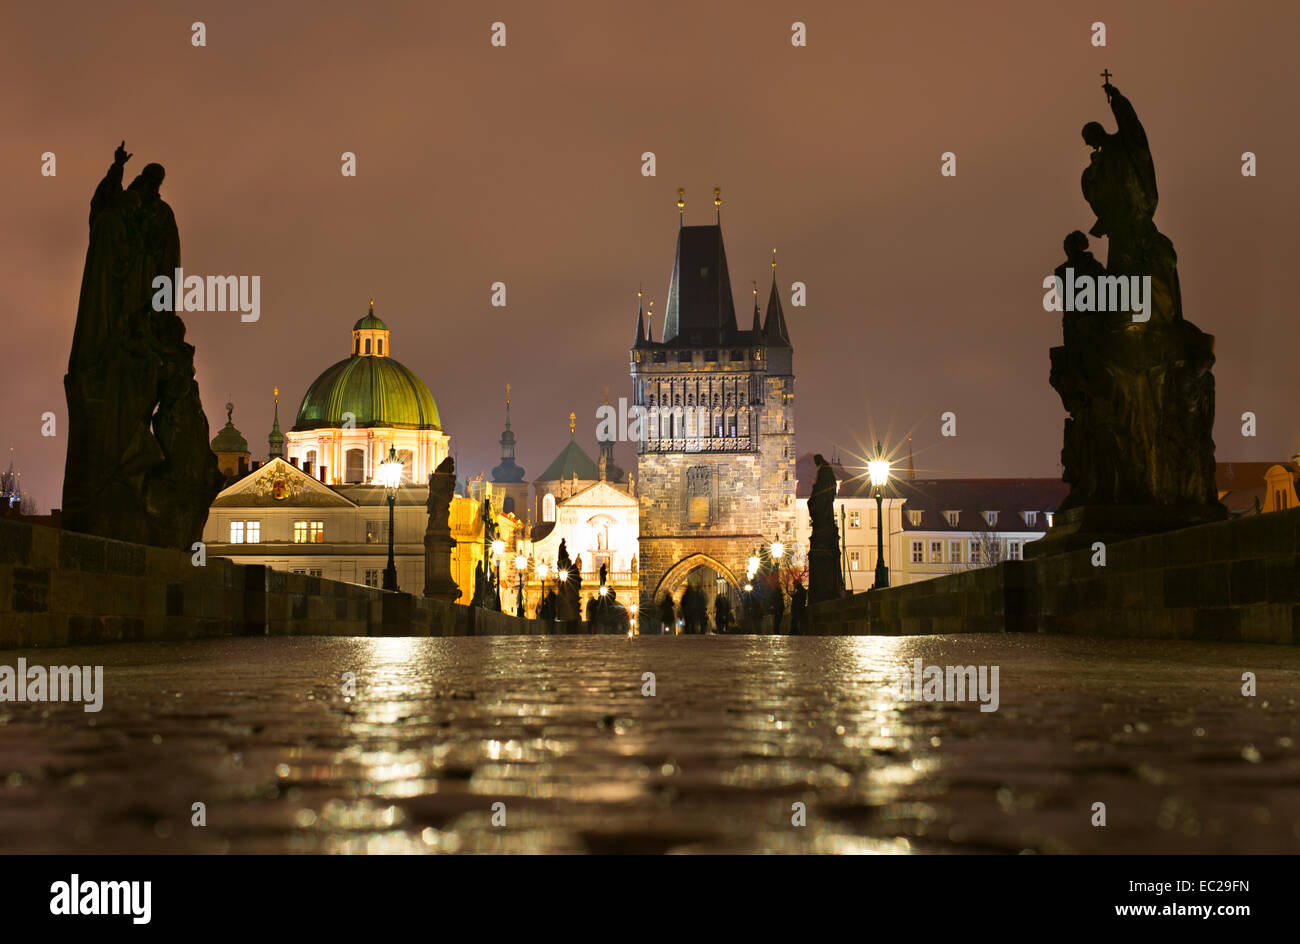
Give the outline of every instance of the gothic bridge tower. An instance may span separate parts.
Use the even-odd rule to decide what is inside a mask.
[[[752,325],[743,330],[738,327],[720,222],[720,197],[715,189],[716,224],[685,226],[683,193],[679,191],[680,224],[666,310],[659,338],[639,307],[630,363],[634,404],[646,410],[645,430],[637,445],[637,490],[640,503],[640,586],[643,606],[670,593],[676,598],[688,580],[698,580],[710,598],[727,585],[735,595],[746,582],[747,562],[760,545],[779,539],[788,547],[793,545],[795,513],[795,449],[793,352],[776,284],[775,260],[765,318],[761,318],[755,288]]]

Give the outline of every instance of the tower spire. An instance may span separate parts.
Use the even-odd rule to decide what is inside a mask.
[[[637,295],[638,299],[637,328],[633,348],[640,347],[646,342],[645,325],[645,320],[643,302],[643,294],[639,286]]]
[[[677,206],[679,210],[679,226],[684,226],[685,188],[679,188]]]
[[[506,411],[505,426],[500,440],[501,450],[501,463],[492,470],[492,481],[498,483],[516,483],[524,480],[524,469],[516,464],[515,457],[515,448],[516,438],[511,428],[510,412],[512,384],[506,383]]]
[[[764,343],[774,346],[790,347],[790,340],[784,317],[777,283],[776,268],[776,250],[774,247],[771,265],[772,269],[772,280],[765,323],[763,329],[763,335]]]
[[[273,388],[274,404],[274,413],[273,426],[268,438],[268,460],[278,458],[284,459],[284,449],[285,437],[280,428],[278,420],[278,385]]]
[[[756,281],[752,281],[753,291],[753,316],[752,331],[756,345],[762,341],[762,334],[758,296]]]
[[[907,439],[908,443],[908,464],[907,475],[908,481],[915,481],[915,471],[913,459],[912,442],[912,436],[908,435]]]

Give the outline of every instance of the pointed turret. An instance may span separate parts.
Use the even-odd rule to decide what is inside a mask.
[[[737,323],[720,223],[701,226],[685,226],[683,200],[679,198],[679,210],[684,215],[679,230],[662,337],[663,343],[683,346],[714,345],[726,342],[736,334]]]
[[[643,302],[643,294],[639,289],[638,294],[638,301],[637,324],[633,347],[634,349],[644,346],[647,340],[645,332],[645,320]]]
[[[776,277],[776,261],[774,248],[772,264],[772,282],[769,296],[766,319],[763,329],[764,343],[769,346],[787,347],[791,345],[790,339],[783,314]]]
[[[757,345],[763,343],[763,335],[761,325],[761,318],[756,282],[753,285],[753,316],[751,333],[753,343]]]

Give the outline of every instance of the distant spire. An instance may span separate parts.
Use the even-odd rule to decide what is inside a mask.
[[[650,301],[646,315],[646,338],[647,342],[653,342],[653,309],[654,301]]]
[[[908,468],[907,475],[908,481],[915,481],[915,470],[913,461],[912,442],[912,438],[910,434],[907,438],[908,444]]]
[[[268,454],[268,460],[276,458],[284,459],[284,451],[285,435],[281,432],[278,420],[278,385],[273,390],[275,401],[273,426],[268,438],[269,449]]]
[[[679,225],[684,226],[685,188],[679,188],[677,205],[679,210]]]
[[[501,457],[501,463],[492,470],[492,481],[500,483],[514,483],[523,481],[525,470],[516,463],[515,458],[516,446],[516,438],[511,428],[510,412],[512,384],[506,383],[506,406],[505,427],[500,440],[502,450]]]
[[[720,192],[720,188],[715,187],[713,192],[714,194],[714,203],[717,216],[717,221],[720,225],[720,214],[722,203]]]
[[[762,337],[760,314],[756,281],[752,281],[753,291],[753,316],[752,333],[756,344],[761,343]]]
[[[768,304],[766,319],[763,330],[764,343],[774,346],[790,347],[790,340],[783,313],[777,283],[775,249],[773,249],[772,270],[772,281]]]

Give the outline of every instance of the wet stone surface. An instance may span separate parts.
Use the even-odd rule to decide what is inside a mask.
[[[1300,849],[1300,651],[1292,648],[1047,637],[951,636],[947,637],[789,638],[773,637],[397,639],[299,638],[219,640],[0,653],[0,664],[105,665],[103,711],[87,714],[79,704],[0,703],[0,852],[1294,852]],[[982,713],[977,703],[900,702],[894,684],[916,657],[928,665],[999,665],[1000,708]],[[1258,696],[1241,695],[1243,671],[1258,675]],[[206,803],[206,827],[190,825],[194,802]],[[1107,827],[1091,826],[1095,802],[1106,803]],[[356,673],[356,697],[342,696],[344,672]],[[795,802],[806,803],[806,826],[791,825]],[[656,696],[641,695],[645,672],[655,672]],[[492,804],[505,803],[506,826],[493,826]]]

